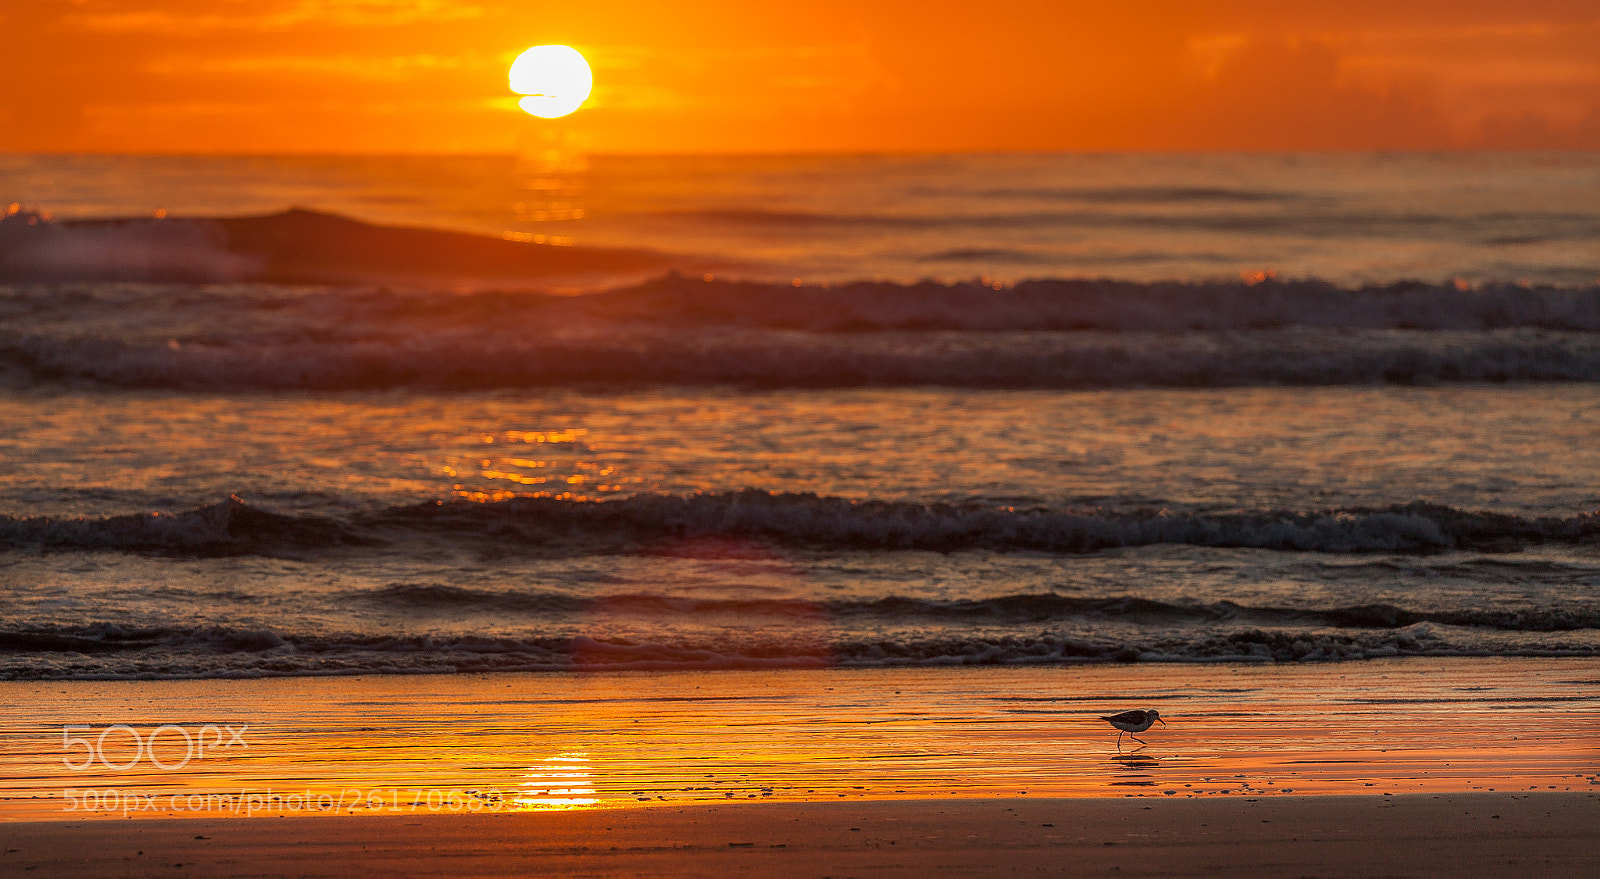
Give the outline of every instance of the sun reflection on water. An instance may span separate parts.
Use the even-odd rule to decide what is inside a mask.
[[[518,811],[546,811],[583,808],[600,804],[594,787],[589,758],[585,752],[566,752],[545,759],[530,768],[518,785],[518,793],[512,801]]]

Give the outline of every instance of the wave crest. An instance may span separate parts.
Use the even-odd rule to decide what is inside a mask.
[[[1426,623],[1525,632],[1553,632],[1600,628],[1600,607],[1437,610],[1411,609],[1387,603],[1328,607],[1249,606],[1229,601],[1161,601],[1126,595],[1103,597],[1070,596],[1051,593],[1029,593],[970,599],[943,599],[896,595],[870,599],[801,600],[788,599],[708,598],[638,593],[586,596],[541,591],[499,590],[429,584],[396,583],[377,589],[349,593],[348,598],[381,608],[412,613],[564,616],[629,615],[656,617],[722,615],[795,618],[853,623],[868,620],[878,625],[935,622],[990,623],[1007,625],[1048,623],[1072,619],[1125,620],[1140,623],[1227,622],[1355,629],[1399,629]]]
[[[673,641],[640,641],[584,635],[532,637],[431,634],[423,635],[306,634],[220,627],[157,627],[130,633],[110,624],[0,629],[0,680],[56,679],[255,677],[310,675],[676,669],[863,667],[932,667],[986,665],[1054,665],[1101,662],[1291,662],[1338,661],[1399,656],[1483,655],[1483,649],[1453,640],[1449,631],[1425,622],[1397,629],[1338,631],[1323,629],[1252,629],[1128,640],[1043,633],[1029,635],[855,636],[784,640],[781,636]],[[1595,656],[1592,642],[1541,637],[1520,645],[1503,645],[1494,656]]]
[[[276,554],[337,547],[395,546],[422,532],[469,546],[482,544],[538,556],[620,552],[669,553],[698,540],[723,539],[786,547],[876,551],[1024,551],[1069,554],[1160,544],[1344,553],[1431,553],[1453,550],[1503,552],[1539,544],[1600,541],[1600,514],[1534,518],[1458,509],[1421,501],[1387,507],[1300,511],[1201,512],[1016,509],[974,504],[926,504],[746,490],[683,496],[646,494],[602,502],[523,497],[490,503],[436,502],[354,516],[343,522],[323,517],[282,515],[253,508],[237,498],[184,513],[71,519],[0,517],[0,545],[52,549],[102,549],[138,552],[209,554]]]

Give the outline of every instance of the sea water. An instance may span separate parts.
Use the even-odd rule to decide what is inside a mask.
[[[1177,661],[1295,662],[1420,655],[1593,656],[1600,654],[1600,208],[1600,160],[1585,155],[353,158],[0,157],[0,268],[45,247],[62,277],[20,271],[0,288],[0,673],[10,678],[188,677],[646,668],[853,667]],[[620,277],[545,296],[540,279],[464,287],[424,278],[296,284],[225,273],[203,284],[149,274],[149,223],[282,212],[296,206],[375,225],[470,232],[553,248],[650,251],[669,272],[641,285]],[[212,265],[228,240],[194,224]],[[89,254],[113,274],[73,275]],[[139,224],[71,224],[105,217],[143,217]]]

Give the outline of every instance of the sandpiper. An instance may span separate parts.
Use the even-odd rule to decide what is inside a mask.
[[[1159,712],[1155,709],[1147,710],[1132,710],[1101,718],[1119,730],[1118,747],[1120,751],[1120,743],[1123,733],[1128,733],[1131,738],[1143,745],[1147,743],[1131,734],[1145,731],[1158,721],[1166,726],[1166,721],[1159,717]]]

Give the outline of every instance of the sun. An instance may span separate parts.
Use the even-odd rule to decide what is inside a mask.
[[[529,48],[516,58],[509,70],[509,84],[512,91],[525,96],[518,102],[522,110],[542,118],[555,118],[565,116],[577,110],[588,98],[592,90],[592,73],[588,63],[578,51],[566,45],[543,45]]]

